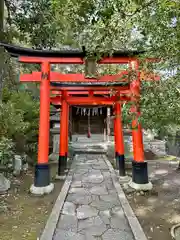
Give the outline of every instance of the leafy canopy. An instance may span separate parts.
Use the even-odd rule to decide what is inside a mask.
[[[59,48],[64,45],[74,47],[80,47],[84,46],[90,53],[95,52],[100,55],[103,52],[110,53],[115,49],[133,48],[140,49],[146,49],[146,56],[159,57],[163,60],[157,70],[175,71],[175,74],[162,79],[158,86],[156,83],[142,83],[142,98],[141,102],[142,120],[145,126],[151,128],[168,128],[169,125],[179,124],[179,92],[178,88],[179,74],[177,70],[180,62],[179,45],[180,47],[180,26],[179,22],[180,12],[180,2],[177,0],[82,0],[26,0],[17,2],[5,0],[9,3],[8,13],[9,25],[17,31],[16,37],[21,42],[36,48]]]

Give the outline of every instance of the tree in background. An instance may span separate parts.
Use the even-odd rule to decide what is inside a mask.
[[[150,83],[144,82],[142,85],[142,94],[141,107],[142,115],[141,120],[145,128],[149,128],[164,131],[175,126],[178,128],[179,124],[180,109],[178,104],[180,99],[178,82],[179,78],[179,73],[177,69],[180,62],[179,48],[179,36],[180,32],[178,19],[180,15],[179,1],[175,0],[131,0],[127,1],[123,0],[67,0],[69,1],[61,0],[32,0],[16,1],[5,0],[7,10],[6,25],[6,31],[9,41],[23,45],[41,49],[48,48],[75,47],[82,48],[83,45],[90,55],[96,54],[98,58],[102,56],[102,53],[110,54],[117,49],[145,49],[146,51],[142,58],[149,56],[161,58],[163,61],[155,67],[143,64],[142,68],[147,70],[166,71],[165,77],[158,83]],[[27,103],[31,102],[30,106],[22,106],[23,112],[23,118],[37,126],[37,114],[33,121],[24,114],[25,109],[35,108],[30,98],[27,97]],[[18,91],[9,101],[18,101],[17,94],[23,94]],[[125,118],[129,119],[128,106],[124,112]],[[174,74],[167,75],[174,70]],[[29,70],[29,67],[24,69]]]

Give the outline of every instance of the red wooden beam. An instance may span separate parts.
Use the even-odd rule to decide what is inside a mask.
[[[70,104],[75,104],[73,105],[80,104],[84,105],[83,104],[87,105],[92,104],[102,104],[103,102],[103,106],[105,104],[111,104],[116,102],[117,101],[130,101],[131,99],[130,97],[126,97],[122,96],[119,100],[116,96],[109,97],[105,98],[107,97],[73,97],[69,96],[64,99]],[[50,98],[51,103],[56,104],[56,105],[61,104],[61,103],[63,99],[61,96],[55,96]]]
[[[46,58],[40,57],[36,57],[20,56],[19,58],[19,62],[30,63],[40,63],[45,62],[63,64],[84,64],[84,59],[83,59],[80,57],[52,57]],[[99,61],[97,62],[100,64],[126,64],[130,62],[130,61],[134,61],[138,59],[137,57],[105,57],[107,58],[103,58]],[[146,58],[145,61],[155,62],[159,62],[160,60],[161,59],[153,58]]]
[[[115,82],[120,81],[120,82],[124,81],[128,81],[128,71],[124,70],[126,71],[122,71],[118,74],[112,75],[106,75],[99,77],[101,78],[95,79],[89,78],[85,78],[84,74],[64,74],[57,72],[51,72],[50,75],[50,81],[53,82]],[[33,72],[30,74],[21,74],[20,77],[20,81],[23,82],[40,82],[42,73],[40,72]],[[149,74],[142,71],[141,74],[141,80],[153,81],[153,80],[157,81],[160,80],[160,76],[157,75],[153,73],[149,73]]]
[[[139,59],[136,57],[107,57],[102,59],[97,63],[102,64],[127,64],[131,62],[131,61],[135,61]],[[160,59],[156,58],[146,58],[145,61],[150,62],[160,62]]]
[[[130,90],[126,91],[121,91],[123,92],[115,91],[112,95],[111,91],[93,91],[93,95],[95,96],[98,95],[113,96],[111,95],[116,96],[124,96],[129,97],[131,94]],[[89,95],[89,91],[66,91],[67,95],[67,96],[80,95],[78,96],[85,95]],[[51,93],[52,95],[61,96],[63,94],[62,91],[52,90]]]
[[[88,95],[89,93],[89,91],[67,91],[67,95]],[[93,94],[96,95],[110,95],[110,91],[93,91]],[[56,90],[52,90],[51,93],[51,94],[56,95],[61,95],[62,93],[62,91],[58,90],[60,91]]]
[[[64,74],[57,72],[51,72],[50,75],[50,81],[55,82],[111,82],[122,81],[126,81],[128,80],[127,77],[125,79],[125,75],[128,75],[128,71],[122,71],[121,73],[114,75],[106,75],[99,77],[101,78],[95,79],[89,78],[85,78],[84,74]],[[30,74],[21,74],[20,77],[20,81],[23,82],[40,82],[42,73],[40,72],[33,72]]]
[[[124,57],[107,57],[102,59],[97,63],[102,64],[127,64],[131,61],[133,61],[137,59],[138,58]]]
[[[57,64],[55,63],[62,64],[84,64],[84,60],[80,58],[77,57],[73,58],[53,58],[49,57],[51,58],[34,57],[32,57],[22,56],[18,58],[19,62],[28,63],[37,63],[39,64],[43,62],[47,62]]]
[[[95,99],[84,98],[80,99],[79,97],[75,97],[71,98],[67,98],[66,100],[68,104],[73,105],[111,105],[115,102],[112,99],[108,98],[109,99],[103,98],[96,98],[98,99],[94,98]],[[56,105],[61,105],[62,101],[62,98],[60,97],[54,97],[56,98],[51,98],[51,103],[55,104]]]
[[[68,101],[68,104],[74,106],[74,105],[85,106],[92,106],[107,105],[105,106],[110,105],[114,105],[114,101],[113,101],[109,100],[111,101],[106,102],[108,101],[94,102],[85,101],[87,102],[75,102],[75,103],[70,101],[69,103]],[[61,102],[55,103],[52,102],[52,104],[56,105],[60,105],[60,106],[62,105]]]
[[[72,58],[62,58],[64,57],[59,58],[55,58],[49,57],[50,58],[36,57],[32,57],[23,56],[19,57],[19,62],[30,63],[39,63],[46,62],[48,61],[49,63],[68,64],[84,64],[84,60],[81,58],[76,57]],[[97,63],[102,64],[124,64],[128,63],[137,59],[138,58],[122,57],[107,57],[102,59]]]
[[[114,90],[121,91],[128,90],[130,89],[129,86],[86,86],[82,87],[78,86],[74,86],[70,85],[72,86],[60,87],[52,87],[51,85],[51,90],[69,91],[80,90],[87,91],[91,90],[94,91],[107,91],[109,88],[109,90],[113,90],[114,92]]]

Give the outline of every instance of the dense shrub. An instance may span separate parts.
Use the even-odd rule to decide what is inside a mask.
[[[15,146],[12,140],[4,137],[2,137],[0,141],[0,165],[8,166],[6,165],[11,164],[12,164],[14,155],[15,154],[14,149]]]
[[[4,137],[6,138],[13,139],[16,134],[18,134],[25,133],[27,130],[29,126],[29,123],[24,121],[23,114],[24,114],[23,110],[19,109],[16,109],[16,107],[14,103],[10,101],[6,102],[8,103],[0,103],[0,139]]]
[[[6,88],[4,88],[3,93],[3,98],[0,104],[0,142],[1,146],[0,150],[1,154],[1,159],[6,159],[6,155],[3,154],[7,152],[8,146],[13,146],[16,153],[22,154],[26,153],[27,154],[35,154],[37,151],[38,122],[39,114],[39,101],[34,99],[32,93],[25,91],[26,90],[20,91],[18,90],[14,91],[10,91]],[[0,163],[3,164],[7,160],[0,160]],[[12,151],[9,152],[12,153]]]

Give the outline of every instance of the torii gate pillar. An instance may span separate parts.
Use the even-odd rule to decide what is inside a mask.
[[[35,167],[35,174],[34,185],[31,186],[30,191],[32,193],[37,195],[41,195],[49,193],[54,189],[54,184],[50,183],[50,171],[48,162],[49,150],[49,124],[50,102],[50,64],[47,62],[43,62],[41,66],[42,66],[42,73],[40,87],[40,111],[39,130],[38,151],[38,159],[37,163]]]
[[[119,172],[119,174],[121,177],[125,177],[126,176],[125,169],[125,164],[124,151],[124,147],[123,130],[122,124],[121,109],[121,104],[116,102],[114,112],[115,112],[114,125],[114,130],[115,146],[115,150],[116,164],[118,168]]]
[[[134,103],[134,105],[131,110],[135,113],[134,120],[133,118],[132,125],[132,130],[133,150],[134,158],[132,162],[132,181],[129,182],[129,185],[133,188],[137,190],[151,190],[153,186],[151,182],[149,182],[148,175],[148,166],[146,161],[144,161],[144,156],[143,137],[141,125],[138,120],[139,116],[141,115],[140,112],[139,102],[140,94],[140,81],[139,62],[137,61],[131,63],[132,69],[136,71],[137,77],[131,84],[132,99]]]
[[[63,98],[61,110],[61,114],[60,121],[61,121],[60,126],[60,137],[59,154],[58,169],[58,173],[56,177],[58,179],[65,179],[65,172],[67,168],[67,162],[68,144],[68,132],[69,114],[69,107],[67,101],[64,99]]]

